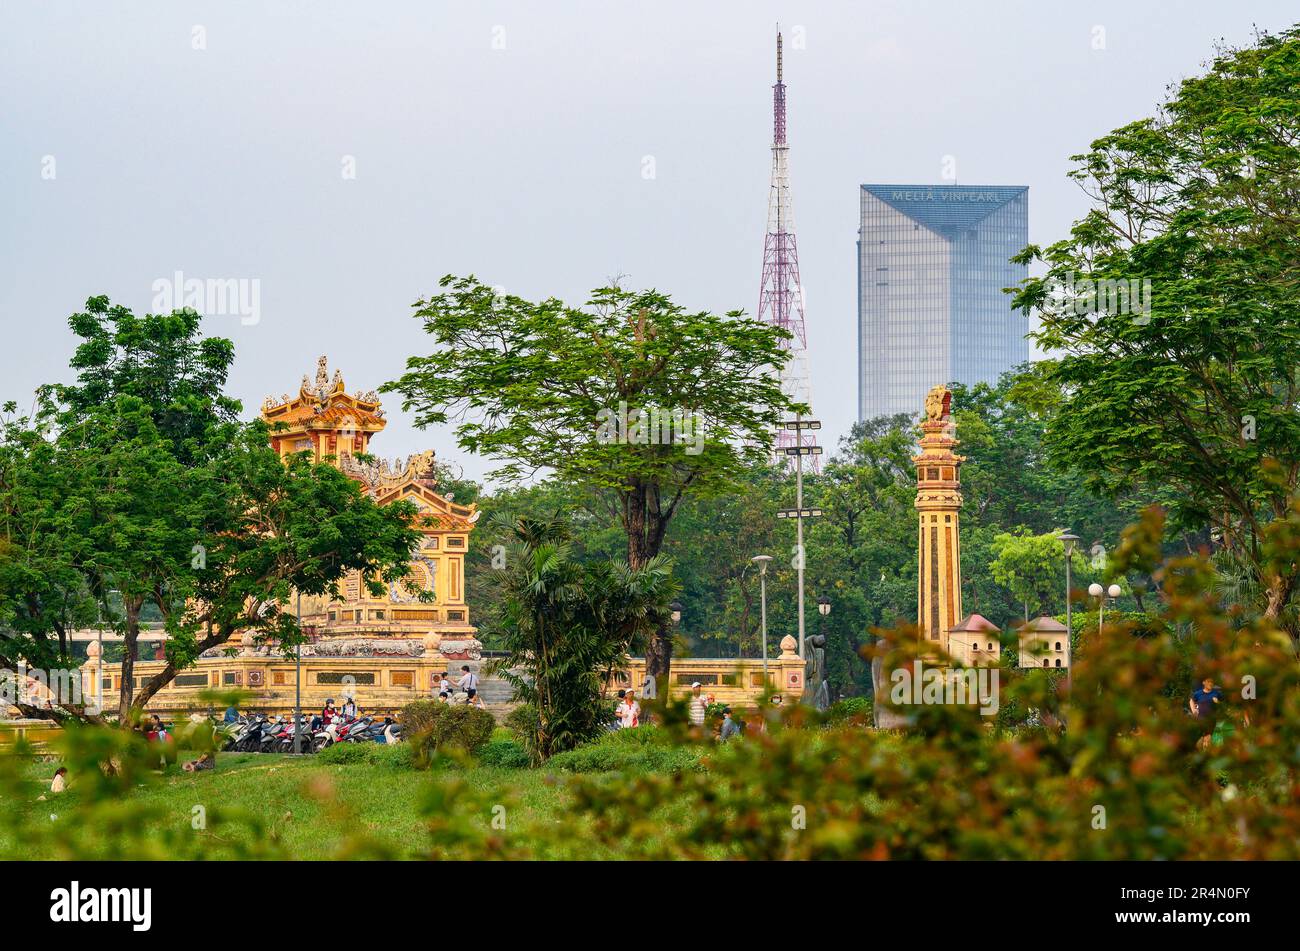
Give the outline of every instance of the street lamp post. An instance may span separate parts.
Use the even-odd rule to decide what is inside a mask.
[[[1099,621],[1099,635],[1102,629],[1104,618],[1104,603],[1107,596],[1113,599],[1119,597],[1122,591],[1121,587],[1117,584],[1112,583],[1107,590],[1099,583],[1093,582],[1089,588],[1089,594],[1093,597],[1098,599]]]
[[[773,558],[769,555],[756,555],[751,558],[752,562],[759,565],[760,577],[761,631],[761,646],[763,666],[764,690],[768,690],[768,658],[766,612],[765,579],[768,564]]]
[[[804,446],[802,433],[806,430],[819,430],[822,422],[815,420],[804,420],[797,414],[794,421],[784,423],[785,429],[795,432],[796,445],[784,448],[784,454],[796,457],[796,508],[792,510],[782,510],[777,513],[777,518],[795,518],[797,523],[797,560],[796,564],[798,593],[798,644],[800,657],[805,657],[804,580],[805,552],[803,540],[803,519],[809,517],[816,517],[822,514],[820,509],[803,509],[803,473],[802,458],[806,455],[822,455],[822,447],[816,445]]]
[[[1072,688],[1073,653],[1071,600],[1070,595],[1072,582],[1071,575],[1071,556],[1080,538],[1067,531],[1058,536],[1063,545],[1065,557],[1066,581],[1066,602],[1067,648],[1068,648],[1066,677],[1067,681],[1067,693]]]
[[[822,594],[817,600],[818,611],[820,618],[819,634],[821,635],[823,649],[827,648],[825,635],[826,619],[830,611],[831,605],[830,599],[826,596]],[[827,695],[826,702],[830,704],[829,691],[829,684],[827,684]],[[830,656],[828,652],[822,656]],[[818,685],[818,690],[820,690],[820,685]]]
[[[295,754],[301,754],[301,733],[302,719],[301,696],[301,667],[300,663],[301,649],[300,640],[295,646],[295,718],[293,750]],[[299,634],[301,638],[301,592],[299,591],[296,598],[296,612]]]
[[[103,629],[102,606],[97,599],[97,633],[98,655],[97,671],[98,697],[98,714],[102,717],[104,713],[103,674],[104,667],[103,648]]]

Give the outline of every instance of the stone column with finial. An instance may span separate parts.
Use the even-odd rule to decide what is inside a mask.
[[[959,471],[965,458],[952,452],[959,442],[955,437],[955,425],[951,416],[951,392],[942,385],[930,389],[925,402],[926,419],[921,425],[920,453],[913,460],[917,473],[917,493],[915,505],[919,515],[918,554],[919,575],[917,624],[923,645],[948,651],[948,632],[962,617],[959,529],[959,512],[962,502]]]

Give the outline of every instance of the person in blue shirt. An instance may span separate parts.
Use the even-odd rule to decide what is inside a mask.
[[[1198,742],[1198,749],[1208,747],[1215,728],[1215,722],[1219,714],[1219,708],[1223,701],[1223,691],[1214,684],[1213,678],[1207,677],[1202,680],[1201,687],[1193,693],[1189,701],[1190,712],[1201,722],[1204,734]]]
[[[733,719],[731,708],[728,706],[723,709],[724,718],[721,725],[719,738],[720,742],[724,742],[734,736],[742,735],[743,731],[743,726],[737,720]]]
[[[224,718],[224,722],[228,724],[237,722],[239,718],[238,712],[235,706],[231,705],[225,712]]]

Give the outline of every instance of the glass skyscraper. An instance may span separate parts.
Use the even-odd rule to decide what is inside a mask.
[[[1001,289],[1017,284],[1027,276],[1027,268],[1008,261],[1027,244],[1028,188],[1020,186],[862,184],[861,217],[858,245],[859,419],[896,413],[919,414],[926,393],[934,384],[993,382],[1005,371],[1030,359],[1029,318],[1011,309],[1010,296]]]

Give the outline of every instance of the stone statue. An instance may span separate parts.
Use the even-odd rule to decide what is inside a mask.
[[[805,662],[805,686],[804,701],[819,711],[826,711],[829,706],[829,690],[825,648],[826,642],[826,635],[819,634],[806,638],[807,655]]]
[[[951,393],[944,385],[936,385],[930,389],[925,398],[925,409],[928,422],[934,423],[943,421],[950,416]]]
[[[896,709],[887,706],[884,698],[888,697],[891,687],[891,680],[884,668],[884,657],[889,651],[889,642],[882,638],[877,641],[879,652],[873,658],[871,664],[871,672],[873,687],[873,714],[874,726],[878,729],[905,729],[909,724],[908,717]]]

